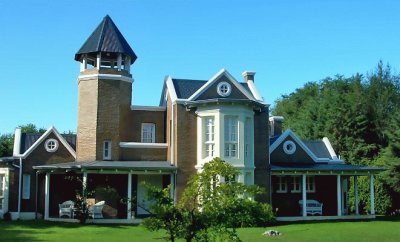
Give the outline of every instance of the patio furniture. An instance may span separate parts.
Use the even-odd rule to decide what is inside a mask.
[[[103,216],[102,211],[105,204],[105,201],[101,201],[97,203],[90,207],[89,206],[88,212],[89,210],[89,217],[93,218],[94,219],[103,218]]]
[[[315,200],[306,200],[306,213],[308,214],[315,215],[317,214],[322,215],[322,211],[323,203],[321,203]],[[301,200],[299,200],[299,203],[301,211],[302,211],[303,201]]]
[[[62,218],[73,218],[73,212],[74,202],[70,200],[64,202],[60,204],[59,205],[59,217]]]

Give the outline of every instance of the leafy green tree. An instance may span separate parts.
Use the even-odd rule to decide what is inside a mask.
[[[5,157],[14,155],[13,154],[13,148],[14,138],[12,134],[4,134],[0,136],[0,157]]]
[[[240,241],[235,228],[246,226],[264,226],[272,222],[274,218],[270,205],[256,202],[252,198],[263,191],[257,186],[251,186],[236,182],[236,178],[239,174],[239,171],[229,164],[218,158],[216,158],[205,164],[201,172],[191,177],[182,197],[177,206],[174,206],[173,201],[170,197],[169,189],[165,189],[161,191],[156,189],[150,189],[149,198],[155,201],[151,209],[153,216],[147,219],[145,223],[146,227],[152,230],[165,229],[169,235],[168,240],[173,241],[177,238],[182,238],[188,241],[198,240],[201,241]]]

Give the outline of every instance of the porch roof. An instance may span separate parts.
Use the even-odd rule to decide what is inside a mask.
[[[94,170],[109,169],[132,170],[156,170],[173,171],[177,168],[168,161],[80,161],[78,162],[70,162],[66,163],[52,164],[37,166],[33,166],[33,169],[40,170]]]
[[[271,165],[271,169],[272,173],[278,173],[282,174],[287,173],[297,173],[295,172],[304,173],[336,173],[334,174],[342,173],[361,174],[378,173],[384,170],[384,168],[378,167],[363,166],[359,166],[348,164],[341,163],[337,164],[328,163],[302,164],[292,164],[294,163],[289,164],[283,163],[285,164],[275,164]]]

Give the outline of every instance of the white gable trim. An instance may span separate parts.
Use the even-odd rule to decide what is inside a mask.
[[[168,91],[169,95],[170,93],[171,102],[174,103],[178,100],[176,92],[174,86],[171,76],[167,76],[166,79],[166,87]]]
[[[315,155],[302,141],[291,129],[287,129],[284,133],[280,135],[280,136],[270,147],[270,153],[271,155],[273,151],[282,144],[282,143],[289,135],[308,155],[316,162],[321,161],[326,159],[320,159],[317,157]]]
[[[223,68],[206,83],[191,96],[187,99],[190,101],[192,101],[199,97],[202,93],[203,93],[214,83],[223,75],[224,75],[232,82],[235,87],[239,89],[245,96],[251,100],[256,101],[250,94],[247,90],[245,90],[241,84],[226,70]]]
[[[19,157],[24,159],[28,157],[37,147],[38,146],[53,132],[60,141],[64,146],[71,154],[76,160],[76,153],[73,149],[64,138],[60,134],[54,126],[51,126],[33,145],[21,155],[17,157]]]

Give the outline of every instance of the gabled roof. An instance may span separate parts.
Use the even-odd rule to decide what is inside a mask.
[[[332,159],[332,158],[325,144],[322,140],[320,140],[315,141],[303,141],[304,144],[309,148],[311,152],[315,154],[315,156],[319,159]]]
[[[54,134],[71,154],[75,159],[76,157],[75,149],[76,145],[76,135],[71,134],[67,134],[61,135],[54,126],[51,126],[45,133],[27,134],[22,134],[19,146],[20,148],[20,154],[16,154],[13,156],[24,158],[28,157],[51,133],[55,133]]]
[[[238,88],[241,93],[249,99],[254,101],[255,100],[252,94],[241,85],[227,70],[223,69],[222,69],[203,85],[194,93],[188,98],[189,101],[193,101],[195,100],[210,87],[223,76],[224,76],[237,88]]]
[[[131,64],[133,64],[137,58],[136,54],[134,52],[119,30],[110,17],[107,14],[102,21],[90,36],[79,50],[75,55],[75,60],[78,62],[83,54],[98,53],[98,52],[119,53],[124,54],[130,56],[131,60]]]
[[[165,100],[167,93],[171,96],[172,102],[179,101],[189,102],[194,101],[201,95],[205,92],[216,82],[223,76],[234,86],[243,97],[252,101],[265,105],[264,103],[256,99],[249,86],[248,83],[238,82],[227,70],[223,69],[211,78],[212,79],[206,80],[178,79],[167,76],[165,79],[164,85],[162,93],[160,100],[160,106],[165,105]],[[236,99],[233,97],[222,98],[220,97],[216,97],[213,99]]]
[[[315,162],[328,161],[338,161],[343,162],[338,160],[336,154],[333,149],[329,141],[326,137],[321,141],[304,141],[299,138],[291,129],[288,129],[278,137],[270,137],[270,154],[279,147],[286,138],[290,136]]]
[[[20,150],[21,154],[22,154],[29,149],[32,145],[36,143],[36,141],[45,133],[34,133],[32,134],[22,133],[21,136]],[[71,147],[75,152],[76,149],[76,134],[60,134]]]

